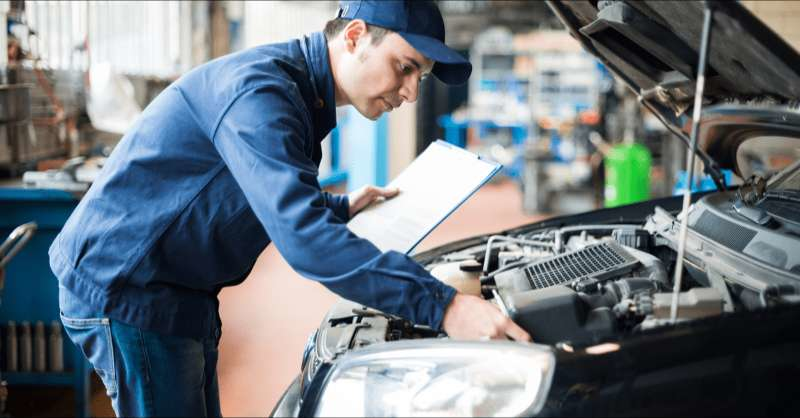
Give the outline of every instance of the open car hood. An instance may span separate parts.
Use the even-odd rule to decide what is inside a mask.
[[[700,1],[662,1],[580,0],[572,1],[552,0],[547,3],[574,37],[591,53],[599,59],[638,95],[643,104],[658,116],[670,130],[688,143],[702,30],[704,4]],[[722,114],[731,115],[730,108],[734,104],[739,115],[746,113],[749,108],[784,113],[795,122],[800,114],[796,109],[800,93],[800,55],[779,36],[736,1],[716,1],[709,3],[715,8],[707,68],[703,118],[710,116],[719,119],[720,113],[713,110],[718,106],[728,107]],[[709,136],[721,130],[705,130],[707,135],[700,137],[700,156],[711,173],[722,168],[733,168],[741,175],[749,174],[737,165],[736,149],[743,141],[741,135]],[[774,138],[767,128],[765,138]],[[745,123],[741,128],[748,131]]]

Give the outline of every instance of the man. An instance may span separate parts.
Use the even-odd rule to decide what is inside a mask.
[[[494,305],[476,297],[460,294],[438,281],[410,258],[397,252],[381,253],[374,245],[352,234],[344,224],[361,209],[380,197],[392,197],[397,191],[368,187],[345,197],[322,192],[316,179],[322,140],[335,125],[335,106],[350,104],[371,119],[417,98],[420,80],[430,73],[447,83],[464,83],[472,70],[468,62],[444,45],[443,19],[434,3],[417,1],[343,2],[338,18],[327,25],[326,32],[285,43],[261,46],[215,60],[189,72],[161,93],[147,108],[109,157],[101,177],[93,184],[50,249],[51,267],[59,279],[62,320],[71,339],[79,345],[102,379],[117,415],[220,415],[216,370],[217,346],[221,334],[217,296],[222,287],[241,283],[266,245],[272,241],[294,270],[348,299],[446,331],[452,338],[531,338],[500,313]]]

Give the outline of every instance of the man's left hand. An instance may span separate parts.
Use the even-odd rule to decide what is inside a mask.
[[[385,188],[369,185],[368,186],[364,186],[352,192],[348,195],[349,203],[349,215],[352,219],[357,213],[374,202],[379,200],[392,198],[399,193],[399,189],[395,188]]]

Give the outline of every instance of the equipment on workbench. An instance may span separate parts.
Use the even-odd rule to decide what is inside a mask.
[[[48,350],[48,362],[50,371],[55,372],[64,372],[63,336],[60,322],[55,320],[51,322],[47,348]]]
[[[23,321],[18,327],[16,322],[12,320],[5,327],[5,337],[1,348],[4,350],[5,361],[0,369],[4,372],[20,372],[33,373],[64,372],[63,357],[63,338],[61,334],[61,324],[57,321],[52,321],[48,331],[43,321],[39,320],[32,327],[30,321]]]
[[[87,159],[83,157],[77,157],[66,161],[61,168],[42,171],[28,171],[24,173],[22,179],[25,184],[32,187],[43,189],[54,189],[72,192],[83,192],[87,191],[99,172],[102,164],[91,164],[87,163]]]
[[[18,353],[17,330],[15,321],[9,321],[6,328],[6,341],[5,345],[6,355],[6,363],[5,370],[11,372],[16,372],[18,363]]]
[[[33,343],[33,369],[37,372],[46,372],[46,362],[45,331],[44,323],[41,321],[37,321],[34,328]]]

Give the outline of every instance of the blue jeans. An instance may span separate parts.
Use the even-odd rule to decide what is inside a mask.
[[[62,287],[60,293],[61,319],[68,336],[82,351],[102,380],[117,416],[221,416],[216,368],[218,356],[218,339],[199,340],[155,333],[100,316],[85,312],[86,308]]]

